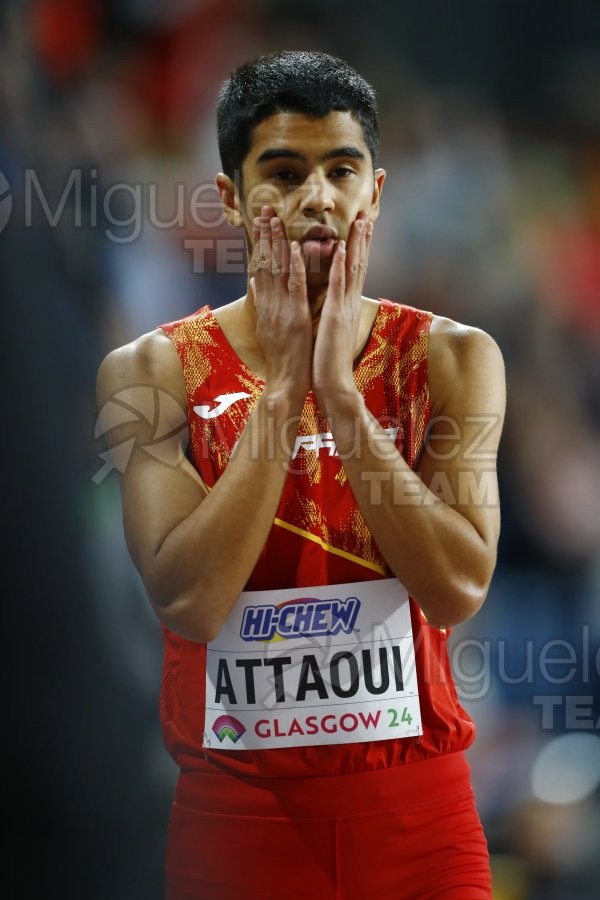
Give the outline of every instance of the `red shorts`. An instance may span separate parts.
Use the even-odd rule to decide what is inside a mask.
[[[475,806],[468,765],[463,752],[401,767],[353,775],[289,779],[240,778],[222,774],[181,773],[169,825],[166,866],[168,900],[310,900],[364,900],[380,896],[396,900],[490,900],[492,893],[487,845]]]

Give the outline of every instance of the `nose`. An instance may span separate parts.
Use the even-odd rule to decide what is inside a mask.
[[[329,181],[325,176],[313,175],[304,182],[303,189],[306,195],[302,197],[301,208],[305,213],[320,213],[333,209],[335,205],[333,197],[332,187]]]

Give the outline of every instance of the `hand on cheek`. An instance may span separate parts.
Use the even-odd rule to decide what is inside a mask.
[[[322,312],[313,355],[313,384],[323,411],[328,413],[336,402],[356,392],[353,376],[353,365],[361,317],[362,301],[361,301],[373,230],[373,225],[366,212],[360,211],[351,227],[347,244],[342,241],[338,243],[331,266],[328,289]]]

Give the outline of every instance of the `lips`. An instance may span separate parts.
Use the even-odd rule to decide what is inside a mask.
[[[322,262],[326,260],[330,261],[333,256],[337,240],[336,232],[330,226],[314,226],[304,233],[300,240],[302,247],[303,255],[309,271],[314,272],[320,271]]]
[[[330,226],[313,226],[304,234],[300,240],[302,244],[308,241],[315,241],[324,242],[330,240],[336,240],[337,238],[335,231]]]

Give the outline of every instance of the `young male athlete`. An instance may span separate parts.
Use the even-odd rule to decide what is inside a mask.
[[[474,739],[474,724],[458,703],[446,652],[447,628],[472,616],[483,603],[494,568],[499,527],[495,462],[505,403],[504,369],[499,349],[487,334],[411,307],[361,296],[385,174],[377,165],[378,129],[373,89],[346,63],[317,52],[283,52],[242,65],[223,85],[216,111],[222,167],[217,183],[228,222],[245,230],[249,252],[249,283],[246,295],[213,312],[207,307],[182,321],[172,322],[109,354],[98,373],[99,408],[124,390],[133,409],[147,402],[149,387],[172,400],[171,422],[161,425],[162,442],[156,443],[155,423],[112,422],[113,445],[136,444],[121,484],[127,543],[164,631],[165,649],[160,713],[166,745],[181,768],[170,824],[166,863],[169,900],[262,899],[368,900],[373,897],[470,900],[492,897],[488,853],[475,805],[464,751]],[[187,454],[181,428],[181,408],[190,427]]]

